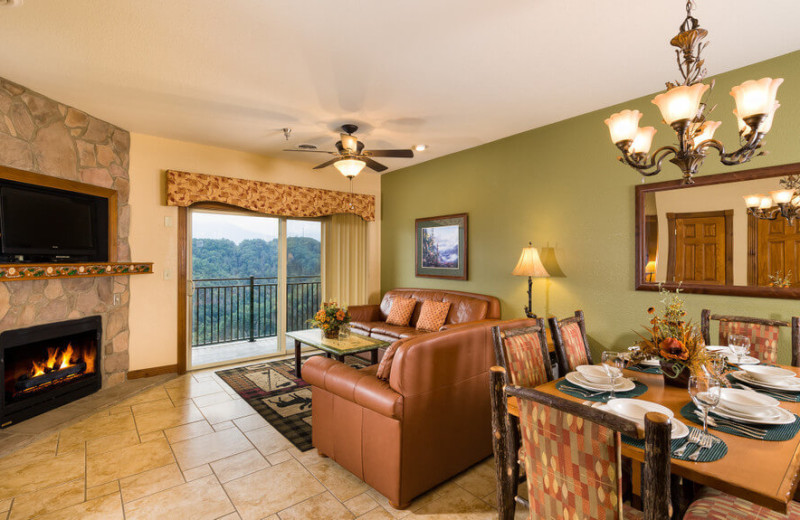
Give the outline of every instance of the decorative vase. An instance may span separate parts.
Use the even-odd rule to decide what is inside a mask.
[[[323,329],[323,333],[325,338],[330,339],[338,339],[340,331],[339,327],[332,327],[328,329]]]
[[[677,387],[685,389],[688,388],[689,379],[691,375],[689,369],[684,366],[682,369],[680,364],[670,361],[666,361],[662,359],[660,365],[664,380],[665,385]],[[669,377],[675,374],[679,369],[680,371],[675,377]]]

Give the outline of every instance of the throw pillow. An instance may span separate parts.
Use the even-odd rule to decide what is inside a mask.
[[[425,300],[422,304],[419,318],[416,325],[417,330],[432,331],[438,331],[445,323],[450,307],[450,302],[438,302],[430,300]]]
[[[391,308],[386,320],[387,324],[399,326],[408,326],[409,322],[411,318],[416,304],[416,300],[412,298],[395,298],[392,302]]]
[[[388,381],[390,377],[391,369],[396,352],[402,340],[398,340],[393,342],[385,351],[377,370],[376,375],[377,378],[383,380]]]

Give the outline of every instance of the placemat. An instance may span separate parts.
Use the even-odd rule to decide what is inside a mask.
[[[726,433],[737,436],[768,441],[785,441],[793,438],[800,429],[800,417],[795,416],[794,423],[783,425],[742,425],[748,427],[765,430],[766,434],[762,436],[761,435],[749,434],[733,427],[719,425],[716,427],[709,426],[707,427]],[[702,412],[695,406],[693,402],[690,402],[679,411],[684,418],[697,424],[702,424]],[[727,420],[711,415],[715,420]]]
[[[556,389],[568,395],[586,400],[597,402],[607,402],[610,398],[610,392],[603,392],[596,395],[596,391],[589,390],[572,384],[565,380],[561,380],[555,384]],[[635,388],[625,392],[616,392],[615,398],[630,398],[639,396],[645,393],[648,387],[644,384],[639,382],[634,382]]]
[[[726,376],[732,385],[741,384],[755,391],[774,398],[780,401],[789,402],[800,402],[800,393],[796,393],[775,391],[768,389],[745,383],[733,377],[731,373]]]
[[[650,366],[636,365],[626,366],[626,369],[629,370],[647,373],[656,374],[662,374],[660,367]]]
[[[728,451],[727,445],[724,441],[713,435],[709,434],[716,440],[710,448],[703,449],[700,453],[697,460],[691,462],[712,462],[720,459],[726,455]],[[684,452],[682,456],[675,456],[674,452],[679,448],[688,442],[689,435],[681,439],[672,439],[670,448],[673,459],[682,460],[689,460],[689,456],[699,448],[696,446],[690,447]],[[623,442],[632,446],[643,450],[645,445],[645,439],[636,439],[623,435],[622,438]],[[690,433],[694,430],[703,430],[689,426]]]

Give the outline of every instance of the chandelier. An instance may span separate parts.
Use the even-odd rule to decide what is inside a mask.
[[[786,219],[791,226],[799,215],[800,217],[800,175],[790,175],[779,182],[783,189],[770,192],[770,196],[765,196],[760,194],[748,195],[744,197],[747,208],[747,213],[757,218],[765,220],[775,220],[779,215]]]
[[[675,47],[682,81],[665,83],[668,89],[651,100],[658,106],[665,123],[676,132],[678,140],[677,146],[664,146],[649,154],[656,128],[652,127],[638,128],[642,114],[637,110],[624,110],[606,119],[612,141],[623,153],[619,160],[633,168],[646,177],[658,174],[666,158],[683,171],[683,184],[690,184],[710,149],[716,149],[723,165],[738,165],[748,162],[760,148],[765,134],[770,130],[774,114],[779,105],[775,99],[777,90],[784,79],[763,78],[757,81],[749,80],[733,88],[730,93],[735,98],[736,108],[733,112],[738,121],[740,142],[737,150],[728,152],[720,141],[713,139],[714,133],[722,122],[708,120],[707,115],[711,112],[702,98],[714,85],[701,83],[706,73],[701,55],[707,44],[702,42],[708,31],[699,27],[697,19],[692,16],[693,1],[689,0],[686,5],[686,17],[680,28],[680,32],[669,43]]]

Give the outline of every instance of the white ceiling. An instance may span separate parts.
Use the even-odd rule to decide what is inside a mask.
[[[319,154],[290,154],[279,150],[306,142],[332,150],[338,126],[350,121],[361,125],[358,135],[370,148],[405,147],[424,142],[431,148],[412,160],[386,159],[385,163],[393,169],[457,151],[662,89],[677,73],[673,51],[667,42],[676,33],[685,13],[682,0],[403,0],[25,0],[20,7],[0,7],[0,75],[136,132],[296,159],[306,155],[310,165],[325,158]],[[696,13],[712,42],[705,54],[710,75],[800,49],[799,0],[700,0]],[[294,130],[287,144],[280,129],[287,126]]]

